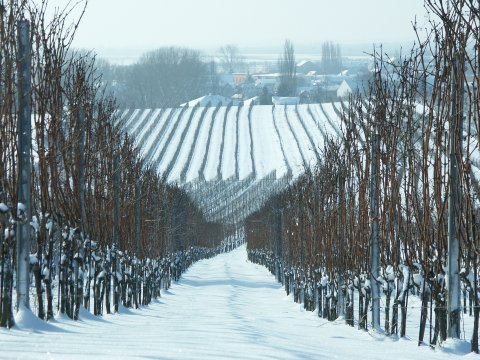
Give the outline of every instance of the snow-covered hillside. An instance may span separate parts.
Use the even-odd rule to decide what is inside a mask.
[[[124,110],[118,122],[135,140],[141,150],[141,154],[170,182],[180,184],[205,211],[208,218],[213,221],[238,222],[250,213],[258,209],[269,196],[281,190],[304,172],[306,167],[315,166],[320,150],[323,147],[326,137],[339,137],[341,103],[327,104],[275,106],[234,106],[204,107],[198,106],[176,109]]]
[[[247,261],[246,250],[244,246],[233,251],[194,264],[174,286],[152,305],[135,310],[121,308],[120,313],[97,318],[84,311],[79,321],[73,322],[69,319],[61,317],[50,323],[45,323],[35,318],[23,318],[17,314],[17,327],[9,330],[0,328],[0,341],[2,349],[2,359],[156,359],[365,359],[373,360],[389,358],[394,353],[396,358],[407,359],[444,359],[477,358],[473,353],[463,356],[469,352],[469,342],[448,340],[440,348],[432,349],[427,346],[418,347],[415,340],[403,339],[362,331],[346,326],[341,319],[333,322],[318,318],[316,312],[306,312],[300,304],[295,304],[265,268]],[[408,332],[413,333],[418,330],[418,317],[408,317]],[[413,298],[409,306],[419,306]]]

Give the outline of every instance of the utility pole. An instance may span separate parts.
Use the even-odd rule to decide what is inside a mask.
[[[447,288],[447,327],[448,337],[453,338],[460,338],[460,290],[459,267],[459,248],[457,222],[459,211],[460,188],[458,172],[458,159],[461,159],[462,145],[462,128],[463,110],[458,100],[464,93],[457,93],[458,59],[455,55],[452,66],[451,100],[452,111],[451,109],[450,134],[450,164],[449,168],[450,174],[450,182],[448,204],[448,239]]]
[[[28,20],[21,19],[18,23],[18,31],[17,35],[18,47],[18,104],[19,108],[18,121],[18,172],[19,176],[18,183],[18,203],[17,213],[19,217],[17,224],[16,234],[17,246],[17,271],[16,275],[17,293],[17,312],[22,308],[29,308],[29,261],[30,239],[31,201],[31,144],[32,140],[31,131],[31,55],[30,32],[30,24]]]

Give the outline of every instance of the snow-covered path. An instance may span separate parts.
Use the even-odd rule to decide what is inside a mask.
[[[120,359],[127,358],[150,359],[323,359],[383,359],[391,357],[398,359],[441,359],[460,358],[465,342],[454,343],[442,350],[432,350],[426,346],[418,348],[414,340],[396,340],[380,335],[374,335],[345,326],[342,321],[331,323],[318,318],[315,313],[305,312],[300,305],[293,303],[266,269],[248,262],[244,245],[230,253],[220,255],[213,259],[201,261],[190,268],[178,283],[158,301],[147,307],[137,310],[122,309],[120,314],[96,318],[84,312],[82,320],[76,322],[61,318],[50,324],[32,324],[34,329],[0,329],[0,358],[37,359]],[[466,358],[477,358],[473,353]]]

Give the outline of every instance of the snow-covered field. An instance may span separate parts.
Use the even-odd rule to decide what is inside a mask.
[[[251,191],[256,181],[266,180],[275,183],[275,192],[280,191],[305,172],[305,166],[315,167],[317,158],[317,151],[325,142],[326,137],[337,137],[341,120],[331,104],[326,104],[326,112],[317,104],[294,106],[272,106],[266,105],[231,107],[222,106],[218,108],[190,107],[186,109],[175,109],[127,110],[122,112],[118,124],[135,139],[148,166],[152,166],[158,173],[166,176],[168,182],[180,185],[195,199],[200,198],[191,189],[202,192],[202,200],[199,204],[210,221],[219,221],[222,217],[234,218],[240,221],[253,210],[259,208],[257,203],[264,201]],[[224,203],[218,204],[218,198],[231,204],[231,209],[239,209],[236,214],[222,214],[211,210],[218,206],[224,206]],[[240,195],[248,191],[258,200],[254,207]],[[240,181],[238,193],[233,193],[230,186],[232,181]],[[211,183],[220,182],[213,193],[209,191]]]
[[[219,166],[221,179],[225,180],[231,178],[235,171],[235,165],[238,160],[239,178],[244,179],[253,172],[251,152],[252,148],[257,179],[261,179],[275,170],[279,178],[286,173],[287,162],[294,171],[294,177],[302,174],[305,169],[304,164],[315,165],[316,155],[314,149],[323,145],[325,136],[338,137],[340,119],[332,104],[324,104],[322,109],[318,104],[298,106],[298,115],[296,106],[253,106],[252,111],[252,140],[249,131],[248,106],[243,106],[240,110],[238,122],[238,154],[235,154],[237,135],[237,107],[230,108],[226,123],[224,119],[227,107],[220,107],[213,119],[214,108],[209,108],[199,130],[192,157],[188,159],[203,107],[189,108],[180,116],[181,112],[177,109],[165,109],[161,119],[157,119],[160,110],[130,110],[123,113],[121,123],[124,129],[141,144],[142,154],[154,163],[159,173],[164,173],[168,166],[172,167],[168,178],[169,182],[180,182],[182,169],[187,168],[186,177],[187,182],[195,181],[199,177],[198,169],[206,157],[205,180],[216,179]],[[167,127],[163,126],[170,111],[175,111]],[[221,165],[219,163],[222,140],[224,144]],[[282,153],[280,143],[284,147],[286,160]],[[281,133],[275,132],[275,123]],[[211,142],[207,148],[208,138]],[[213,134],[209,137],[210,128]]]
[[[293,303],[266,268],[249,263],[243,246],[230,253],[220,255],[215,258],[198,262],[185,273],[181,280],[152,305],[136,310],[121,309],[120,313],[97,318],[85,312],[77,323],[61,317],[47,324],[28,316],[15,318],[20,326],[10,330],[0,328],[0,359],[123,359],[127,358],[148,359],[385,359],[434,359],[479,358],[468,353],[469,345],[466,341],[447,342],[434,350],[427,346],[418,347],[414,338],[399,339],[347,327],[343,321],[330,322],[318,318],[316,313],[305,312],[301,305]],[[416,317],[409,317],[408,328],[413,329],[418,322]]]

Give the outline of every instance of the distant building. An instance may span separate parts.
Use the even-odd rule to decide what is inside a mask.
[[[337,97],[342,99],[347,98],[348,98],[350,94],[352,94],[353,91],[349,84],[348,84],[346,80],[343,80],[338,87],[336,91],[336,93]]]
[[[298,63],[297,62],[296,69],[297,73],[302,74],[307,74],[313,71],[318,71],[318,66],[314,62],[307,60],[305,60]]]
[[[235,86],[241,85],[245,82],[247,78],[247,74],[245,73],[234,73],[232,74],[233,78],[233,82]]]

